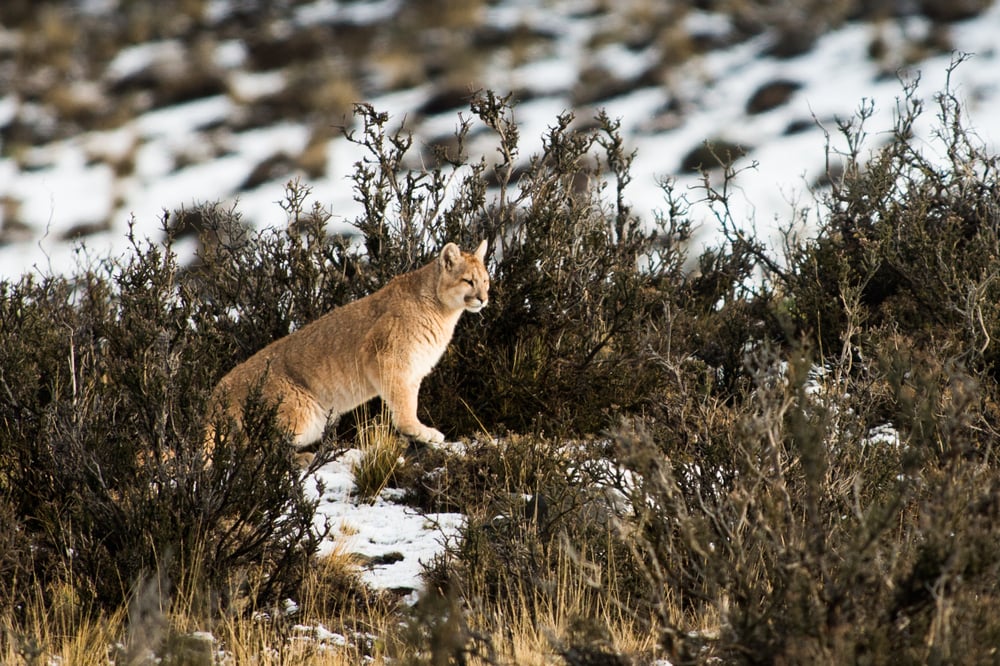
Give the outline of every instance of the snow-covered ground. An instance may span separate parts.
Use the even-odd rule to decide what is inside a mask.
[[[849,23],[821,37],[809,53],[785,60],[765,55],[770,38],[766,35],[694,58],[671,73],[669,86],[641,88],[600,103],[613,118],[620,118],[631,148],[637,151],[627,197],[647,220],[663,204],[660,179],[676,176],[679,189],[697,187],[699,177],[679,172],[682,158],[705,139],[724,139],[750,148],[741,164],[757,166],[741,173],[732,203],[736,222],[764,233],[788,223],[794,206],[810,209],[809,186],[824,172],[824,130],[836,135],[836,118],[849,118],[866,99],[876,108],[868,127],[874,148],[889,129],[902,86],[867,54],[876,33],[889,48],[883,63],[894,59],[893,51],[930,30],[930,22],[917,16],[879,23]],[[225,122],[239,112],[230,96],[220,95],[151,111],[111,131],[93,132],[34,148],[25,157],[0,159],[0,200],[17,201],[19,226],[0,249],[0,277],[15,278],[26,271],[61,272],[73,268],[79,247],[63,240],[74,227],[93,224],[105,230],[85,236],[86,257],[127,252],[125,231],[132,218],[140,237],[159,238],[162,212],[194,203],[238,198],[243,218],[260,227],[284,223],[284,214],[276,203],[283,197],[284,176],[241,193],[238,187],[262,160],[277,153],[296,154],[305,147],[310,131],[304,124],[290,122],[242,132],[226,131]],[[583,58],[594,58],[587,43],[601,19],[570,11],[575,4],[510,2],[491,7],[486,21],[496,25],[525,24],[557,34],[554,52],[514,67],[498,66],[484,77],[485,88],[529,90],[535,97],[517,107],[524,158],[540,149],[542,136],[560,112],[570,108],[569,91]],[[966,105],[966,121],[991,149],[1000,141],[1000,72],[996,36],[1000,30],[1000,3],[975,19],[949,25],[951,43],[973,56],[953,74],[952,89]],[[348,179],[361,152],[340,135],[328,140],[326,176],[308,182],[317,201],[333,210],[335,223],[344,229],[359,211]],[[228,83],[239,99],[251,99],[281,86],[281,73],[251,73],[238,69],[247,57],[242,43],[222,42],[215,50],[215,64],[233,70]],[[313,4],[296,16],[302,23],[336,16],[357,21],[378,20],[394,3],[341,3],[330,0]],[[108,66],[108,77],[123,77],[154,60],[175,61],[178,44],[167,41],[127,48]],[[951,55],[938,53],[909,68],[908,76],[920,75],[919,95],[928,100],[943,89]],[[748,116],[745,103],[762,84],[784,78],[800,85],[784,105]],[[366,100],[401,120],[432,94],[427,85]],[[646,65],[650,55],[609,44],[598,52],[606,69],[621,76],[632,75]],[[425,140],[453,130],[459,121],[454,111],[426,118],[415,129]],[[931,140],[935,116],[932,102],[915,130],[932,154],[941,148]],[[694,12],[687,19],[703,31],[724,28],[725,17]],[[135,170],[118,178],[106,160],[134,152]],[[12,93],[0,98],[0,126],[11,120],[20,102]],[[708,209],[694,210],[705,221],[703,241],[711,241],[713,227]]]
[[[330,535],[319,554],[324,555],[335,550],[358,555],[372,563],[364,565],[362,576],[364,581],[375,588],[399,590],[419,590],[422,567],[441,551],[447,542],[456,538],[464,519],[461,514],[448,513],[422,514],[400,502],[401,492],[387,488],[372,502],[355,497],[352,467],[362,455],[359,449],[351,449],[313,474],[313,478],[306,481],[306,488],[314,491],[319,502],[316,518],[317,529],[330,528]]]

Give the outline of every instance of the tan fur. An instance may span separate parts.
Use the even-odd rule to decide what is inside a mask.
[[[443,443],[444,434],[421,423],[417,416],[417,400],[420,383],[443,355],[462,311],[479,312],[488,302],[489,278],[483,263],[487,246],[484,240],[473,254],[461,252],[453,242],[445,246],[436,261],[395,278],[376,293],[335,309],[299,330],[268,345],[224,376],[212,394],[209,415],[218,418],[220,410],[238,422],[250,388],[262,381],[263,398],[278,403],[278,420],[293,434],[296,447],[306,446],[320,438],[329,419],[344,413],[379,395],[391,411],[394,425],[400,433],[426,443]]]

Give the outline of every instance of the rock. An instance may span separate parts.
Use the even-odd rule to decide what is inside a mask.
[[[685,172],[697,171],[704,169],[718,168],[724,164],[733,162],[748,153],[751,149],[722,139],[709,139],[690,151],[681,161],[680,171]]]
[[[764,84],[757,89],[748,101],[745,109],[747,114],[753,115],[765,112],[785,104],[794,92],[801,88],[801,84],[795,81],[783,79],[778,79]]]
[[[242,191],[251,190],[265,183],[290,174],[296,167],[294,159],[284,152],[278,152],[265,159],[254,168],[237,190]]]

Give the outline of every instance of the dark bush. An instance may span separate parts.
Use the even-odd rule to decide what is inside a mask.
[[[910,131],[920,109],[913,86],[906,87],[892,141],[862,161],[862,127],[845,123],[841,128],[849,147],[843,179],[833,185],[814,240],[791,245],[784,261],[768,256],[756,242],[731,229],[732,247],[744,247],[770,279],[750,302],[769,302],[762,342],[747,348],[745,384],[736,383],[724,403],[686,391],[667,405],[683,418],[638,422],[615,436],[620,462],[636,474],[630,511],[619,515],[620,534],[646,575],[636,608],[649,607],[673,663],[886,663],[899,659],[912,663],[989,662],[997,633],[995,589],[1000,571],[1000,557],[983,545],[999,536],[990,517],[996,506],[997,448],[996,300],[997,212],[996,162],[962,124],[959,102],[947,89],[939,98],[943,163],[936,163],[916,147]],[[678,602],[690,616],[718,615],[717,631],[693,631],[675,614]]]
[[[404,130],[388,131],[388,117],[365,106],[359,107],[362,129],[351,138],[367,147],[370,157],[356,167],[355,188],[365,214],[355,222],[378,286],[396,274],[426,262],[449,239],[471,248],[483,237],[490,241],[488,266],[492,276],[491,305],[479,315],[463,319],[446,357],[426,382],[422,407],[432,412],[430,421],[454,435],[508,428],[522,432],[538,427],[593,434],[615,423],[619,413],[641,411],[663,386],[658,353],[670,342],[663,329],[689,335],[682,323],[696,318],[711,325],[717,300],[732,293],[752,268],[745,257],[721,249],[702,258],[706,275],[691,281],[682,272],[690,229],[685,203],[665,184],[666,211],[651,229],[645,227],[626,202],[631,155],[625,152],[617,123],[600,113],[591,130],[573,130],[573,115],[563,114],[545,136],[544,153],[530,158],[520,170],[519,138],[508,99],[486,92],[473,101],[472,112],[497,135],[497,162],[471,161],[464,152],[470,121],[458,132],[458,151],[431,171],[401,170],[413,140]],[[487,182],[497,183],[496,196],[487,198]]]
[[[851,314],[861,318],[864,330],[890,329],[924,344],[935,340],[965,365],[997,377],[999,355],[992,341],[1000,330],[1000,286],[996,261],[1000,247],[1000,188],[997,157],[988,153],[973,132],[963,127],[960,103],[949,89],[938,95],[937,154],[945,158],[936,160],[913,139],[912,127],[923,110],[914,83],[906,85],[892,139],[869,160],[863,160],[864,123],[872,109],[864,106],[855,121],[840,124],[847,147],[843,177],[834,182],[826,206],[828,213],[815,240],[797,249],[789,259],[789,269],[778,277],[796,334],[808,334],[826,351],[838,350]],[[862,345],[865,340],[853,337],[851,343]]]
[[[214,604],[228,604],[232,595],[262,603],[294,591],[318,540],[312,532],[313,507],[303,493],[285,438],[253,404],[246,435],[252,447],[234,437],[215,445],[208,468],[203,457],[203,400],[215,377],[231,363],[231,355],[217,343],[217,312],[179,272],[170,247],[136,243],[132,258],[88,269],[75,277],[30,278],[4,285],[0,306],[0,388],[3,392],[0,440],[0,495],[11,509],[13,522],[3,528],[31,546],[5,552],[5,562],[19,553],[20,560],[11,564],[23,573],[0,592],[6,602],[24,602],[36,588],[44,589],[64,581],[74,586],[82,607],[113,608],[122,603],[134,582],[156,571],[174,584],[199,584],[216,594]]]

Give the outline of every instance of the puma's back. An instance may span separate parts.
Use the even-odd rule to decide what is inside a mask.
[[[421,380],[432,370],[446,349],[460,315],[465,311],[478,312],[488,303],[489,278],[484,263],[486,245],[484,240],[473,254],[462,252],[450,242],[434,261],[414,271],[396,277],[376,293],[335,309],[295,332],[268,345],[222,378],[212,395],[210,417],[217,417],[220,410],[238,422],[249,391],[260,384],[264,399],[278,404],[278,421],[293,433],[296,446],[306,445],[320,438],[329,418],[342,414],[379,395],[390,409],[395,427],[404,435],[429,443],[443,442],[443,433],[422,424],[417,417],[417,397]]]

